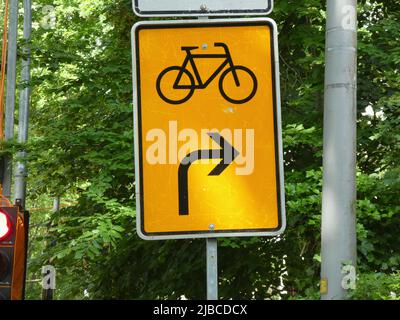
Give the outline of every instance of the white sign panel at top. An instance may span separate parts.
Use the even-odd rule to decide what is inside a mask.
[[[136,15],[144,17],[180,16],[223,16],[246,15],[266,15],[272,12],[273,6],[273,0],[133,0],[133,8]]]

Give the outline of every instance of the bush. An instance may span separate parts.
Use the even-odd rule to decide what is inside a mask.
[[[400,300],[400,270],[399,272],[392,274],[376,273],[360,274],[358,280],[356,289],[351,295],[351,299],[356,300]]]

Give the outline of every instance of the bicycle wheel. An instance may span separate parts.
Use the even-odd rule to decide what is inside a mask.
[[[219,89],[221,94],[225,100],[234,104],[243,104],[251,100],[256,94],[258,85],[256,76],[254,74],[251,70],[243,66],[234,66],[225,70],[222,74],[219,81]],[[236,84],[234,77],[234,71],[237,75],[239,80],[239,85]]]
[[[162,71],[158,77],[156,85],[156,88],[159,95],[165,102],[175,105],[182,104],[187,101],[191,98],[194,92],[195,81],[191,73],[187,70],[179,66],[171,66]],[[182,76],[180,80],[178,85],[182,87],[174,88],[174,85],[180,73],[182,73]]]

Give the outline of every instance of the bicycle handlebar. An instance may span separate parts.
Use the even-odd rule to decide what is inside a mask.
[[[228,47],[225,43],[221,43],[217,42],[213,44],[215,45],[213,46],[218,47],[222,47],[226,49],[227,51]]]

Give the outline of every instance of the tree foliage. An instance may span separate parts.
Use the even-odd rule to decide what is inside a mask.
[[[31,208],[48,207],[52,197],[59,195],[69,206],[56,213],[46,210],[33,211],[32,219],[29,278],[39,277],[41,265],[53,264],[58,270],[58,297],[67,299],[90,298],[134,299],[157,298],[205,298],[205,243],[197,240],[146,242],[138,238],[135,232],[135,217],[132,104],[130,29],[135,21],[130,0],[39,0],[35,2],[33,35],[31,43],[33,56],[32,105],[28,165],[30,171],[28,195]],[[285,160],[285,170],[288,228],[282,236],[275,238],[223,239],[219,241],[220,293],[222,298],[293,298],[318,297],[322,174],[322,143],[325,31],[325,2],[316,0],[298,1],[276,1],[273,16],[279,28]],[[398,67],[400,63],[399,33],[400,27],[400,4],[394,0],[383,1],[359,1],[358,162],[358,199],[357,203],[358,267],[363,274],[380,273],[391,279],[400,267],[400,243],[396,232],[400,223],[400,147],[400,76]],[[49,29],[43,27],[44,12],[40,9],[49,4],[55,7],[56,27]],[[39,298],[37,289],[30,285],[29,298]],[[370,297],[365,289],[354,298]]]

